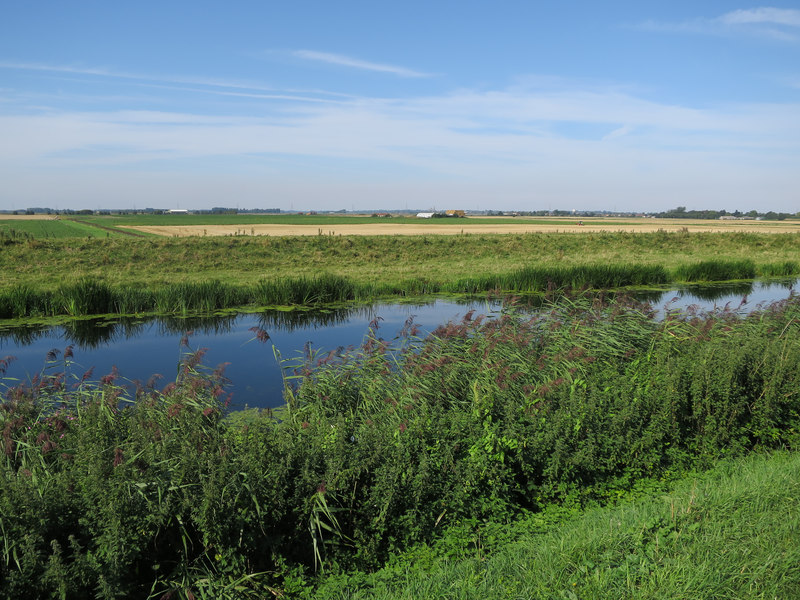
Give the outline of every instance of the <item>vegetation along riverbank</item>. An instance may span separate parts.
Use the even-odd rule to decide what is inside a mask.
[[[797,275],[800,270],[800,234],[655,232],[651,233],[540,233],[493,235],[367,236],[136,238],[127,237],[43,239],[5,238],[0,246],[0,266],[4,275],[0,285],[0,318],[73,314],[206,311],[250,305],[282,305],[371,300],[382,297],[415,296],[436,293],[470,293],[492,291],[544,291],[550,288],[609,288],[656,285],[688,281],[711,281]]]
[[[202,351],[185,353],[177,379],[125,387],[113,372],[90,385],[91,375],[74,372],[69,349],[51,356],[50,368],[32,383],[10,382],[0,413],[2,436],[0,595],[11,597],[270,597],[365,597],[382,589],[387,598],[406,581],[412,590],[469,583],[490,598],[557,589],[590,596],[607,583],[623,597],[657,597],[660,588],[679,596],[712,597],[722,588],[735,597],[788,596],[800,586],[796,568],[797,460],[769,460],[774,485],[756,477],[757,467],[731,467],[710,484],[682,485],[669,504],[654,500],[643,508],[576,517],[589,507],[612,505],[631,496],[664,492],[687,474],[763,452],[797,449],[800,420],[800,299],[794,297],[744,318],[723,310],[708,315],[671,313],[657,322],[643,304],[582,299],[563,301],[533,315],[513,311],[490,321],[472,313],[420,340],[409,321],[393,343],[384,341],[377,322],[359,349],[307,355],[287,368],[286,406],[279,412],[226,413],[223,370],[202,368]],[[726,548],[735,537],[741,552],[727,552],[737,570],[700,560],[710,547]],[[746,522],[736,531],[737,516],[768,519],[763,538]],[[408,580],[443,561],[449,568],[433,581]],[[526,560],[548,561],[519,571]]]

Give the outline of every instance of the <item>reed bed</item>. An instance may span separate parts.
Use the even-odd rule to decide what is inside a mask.
[[[258,304],[267,305],[303,305],[333,303],[369,299],[371,295],[368,286],[358,285],[344,277],[330,274],[322,274],[311,277],[287,278],[275,280],[262,280],[257,284],[254,295],[255,300]]]
[[[324,272],[342,276],[355,283],[400,288],[408,281],[424,281],[426,287],[449,285],[460,279],[491,277],[510,274],[527,266],[558,268],[586,265],[661,265],[675,281],[677,267],[712,260],[733,261],[754,260],[757,276],[773,276],[773,265],[783,265],[783,274],[787,274],[786,263],[797,263],[800,252],[800,234],[694,234],[666,233],[639,234],[609,233],[436,236],[319,236],[288,238],[259,237],[155,239],[118,238],[19,240],[4,245],[0,260],[3,276],[0,293],[20,284],[43,290],[54,290],[60,285],[86,277],[106,282],[113,287],[134,286],[153,290],[183,281],[199,282],[216,280],[240,287],[250,286],[262,279],[273,281],[297,277],[313,278]]]
[[[750,260],[731,261],[715,260],[708,260],[681,266],[676,269],[676,277],[681,280],[687,282],[736,280],[751,279],[755,277],[757,272],[754,262]],[[769,271],[781,270],[781,266],[769,266]]]
[[[663,267],[652,265],[580,265],[560,267],[525,267],[507,274],[474,278],[465,278],[443,288],[448,291],[455,292],[474,293],[494,290],[532,292],[540,292],[552,289],[611,289],[641,285],[659,285],[669,283],[671,278]]]
[[[313,576],[348,569],[372,570],[383,565],[397,551],[460,531],[449,543],[460,544],[490,522],[500,530],[519,520],[611,501],[649,485],[655,489],[671,478],[755,451],[799,447],[800,424],[800,299],[795,297],[744,318],[723,309],[709,314],[671,312],[655,322],[647,305],[621,300],[563,299],[532,316],[509,307],[502,316],[492,320],[473,313],[419,338],[412,320],[389,342],[375,323],[359,349],[307,354],[286,364],[286,406],[278,413],[226,413],[224,366],[204,369],[201,350],[183,352],[176,380],[127,385],[113,371],[95,382],[78,368],[70,348],[51,353],[48,369],[30,383],[9,382],[0,409],[0,596],[17,598],[60,597],[300,597],[312,591]],[[0,360],[0,375],[14,362]],[[255,339],[267,341],[266,332],[256,331]]]
[[[100,279],[84,277],[73,283],[62,284],[54,290],[40,289],[28,284],[20,284],[0,291],[0,318],[20,318],[40,316],[151,313],[170,314],[206,313],[224,309],[251,306],[292,305],[303,306],[347,302],[368,302],[387,297],[409,297],[445,293],[470,294],[492,292],[518,292],[539,293],[575,290],[616,290],[636,286],[659,286],[692,282],[713,282],[751,279],[756,276],[792,276],[798,274],[798,264],[791,261],[764,264],[757,269],[751,261],[731,261],[715,260],[683,265],[672,273],[660,265],[640,264],[616,265],[611,264],[550,267],[527,266],[511,272],[446,280],[418,277],[392,281],[360,281],[353,278],[326,272],[316,275],[259,279],[258,283],[237,285],[216,280],[202,281],[183,281],[150,286],[120,285],[114,286]]]

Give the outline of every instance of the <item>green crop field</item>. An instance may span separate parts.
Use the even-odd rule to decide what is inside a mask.
[[[93,225],[72,220],[61,219],[55,220],[4,220],[0,219],[0,240],[18,237],[30,237],[36,239],[80,238],[120,236],[119,232],[105,230]]]

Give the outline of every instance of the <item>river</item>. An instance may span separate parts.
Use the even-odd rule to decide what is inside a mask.
[[[7,386],[30,379],[44,370],[60,373],[66,366],[71,378],[80,378],[88,369],[92,369],[91,380],[97,380],[116,366],[123,380],[145,382],[155,374],[161,374],[160,384],[165,385],[176,377],[178,364],[185,352],[206,348],[203,363],[211,368],[227,361],[226,375],[230,381],[229,390],[233,392],[232,407],[274,407],[283,404],[280,356],[286,365],[301,358],[308,343],[312,349],[324,351],[361,344],[371,323],[377,321],[377,335],[390,341],[412,317],[422,336],[450,320],[459,319],[469,311],[492,316],[503,310],[499,300],[476,299],[465,301],[434,299],[429,302],[413,304],[383,304],[345,309],[324,309],[304,311],[270,311],[213,317],[141,319],[132,318],[75,320],[58,326],[0,327],[0,357],[13,356],[2,382]],[[704,311],[728,305],[742,313],[768,303],[787,298],[797,280],[695,286],[660,292],[648,292],[646,298],[661,316],[665,307],[683,310],[693,305]],[[73,357],[65,362],[64,350],[71,345]],[[268,332],[269,340],[258,339],[257,330]],[[46,356],[55,349],[56,360],[48,362]]]

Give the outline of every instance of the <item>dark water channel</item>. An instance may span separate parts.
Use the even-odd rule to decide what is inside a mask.
[[[166,318],[145,320],[121,319],[112,321],[78,320],[59,326],[4,328],[0,321],[0,357],[15,356],[5,375],[5,385],[12,385],[18,380],[27,381],[45,368],[64,370],[63,350],[71,344],[74,357],[70,360],[69,372],[79,378],[88,368],[93,368],[92,380],[97,380],[116,366],[122,379],[145,382],[155,373],[163,375],[160,384],[165,385],[176,376],[178,362],[188,349],[180,342],[187,332],[189,349],[208,348],[202,363],[212,368],[223,362],[230,363],[225,372],[231,383],[228,390],[233,391],[233,407],[274,407],[283,404],[281,369],[272,347],[285,359],[300,359],[308,342],[313,349],[326,351],[361,344],[371,322],[380,316],[378,335],[388,340],[394,338],[409,318],[413,316],[422,336],[450,320],[459,319],[470,310],[491,316],[502,311],[502,302],[483,299],[463,301],[437,299],[424,304],[384,304],[346,309],[283,312],[278,311],[215,317]],[[705,310],[726,305],[745,313],[762,305],[789,297],[797,280],[692,287],[644,294],[640,299],[649,301],[662,314],[664,305],[684,309],[693,305]],[[251,328],[262,328],[271,338],[265,343],[260,342]],[[45,357],[53,349],[59,350],[57,362],[48,364]]]

